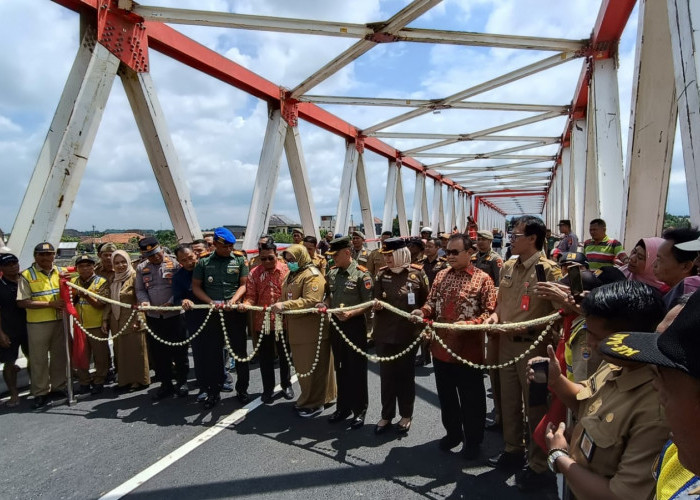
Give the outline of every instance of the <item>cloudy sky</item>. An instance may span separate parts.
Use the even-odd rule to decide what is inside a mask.
[[[202,228],[225,224],[245,224],[266,124],[267,104],[151,50],[151,72]],[[7,50],[0,52],[0,173],[4,182],[0,205],[0,229],[10,231],[78,47],[79,16],[49,0],[3,0],[0,4],[3,27],[0,38]],[[441,98],[543,58],[551,53],[443,45],[397,43],[380,45],[314,89],[310,94],[415,98]],[[135,227],[170,228],[170,223],[122,86],[116,78],[68,226],[79,230]],[[409,26],[426,28],[581,39],[588,38],[601,2],[590,0],[559,2],[555,10],[549,0],[446,0]],[[349,39],[179,26],[181,32],[269,79],[290,89],[355,42]],[[143,0],[142,4],[360,23],[384,20],[406,5],[406,1],[358,0],[347,2],[320,0]],[[335,213],[344,154],[344,140],[301,121],[300,133],[318,215]],[[560,104],[570,104],[582,62],[580,58],[539,74],[478,96],[475,100]],[[468,133],[530,115],[526,113],[452,110],[422,116],[403,125],[400,130]],[[619,76],[623,143],[626,143],[636,27],[636,10],[621,43]],[[390,108],[329,106],[325,107],[358,127],[366,127],[407,110]],[[368,151],[365,160],[374,215],[381,218],[386,174],[386,160]],[[679,143],[677,139],[668,208],[673,214],[689,213]],[[272,211],[298,219],[296,204],[284,157]],[[440,152],[482,152],[512,146],[513,143],[459,144]],[[537,123],[528,133],[557,136],[563,132],[564,118]],[[403,168],[403,182],[409,217],[413,198],[414,172]],[[420,145],[420,141],[386,141],[403,150]],[[555,145],[525,152],[555,154]],[[352,211],[355,222],[361,220],[357,199]],[[432,185],[428,182],[428,199],[432,199]],[[506,133],[519,134],[518,128]]]

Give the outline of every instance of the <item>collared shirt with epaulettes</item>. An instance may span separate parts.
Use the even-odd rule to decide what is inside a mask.
[[[359,250],[351,249],[352,258],[361,266],[366,267],[368,262],[370,253],[366,248],[363,247]]]
[[[601,476],[609,478],[609,488],[617,498],[647,499],[653,497],[655,482],[651,473],[655,460],[667,439],[669,431],[658,396],[652,384],[655,377],[655,369],[647,364],[635,369],[623,368],[604,362],[593,376],[583,383],[584,387],[576,396],[579,401],[578,422],[573,431],[570,448],[571,457],[581,466]]]
[[[366,266],[370,273],[374,278],[380,269],[385,266],[385,260],[384,255],[381,251],[381,247],[370,252]]]
[[[432,261],[429,260],[427,256],[422,257],[417,263],[422,266],[422,269],[425,273],[428,278],[430,287],[432,285],[438,272],[449,267],[449,265],[446,258],[438,256]]]
[[[243,253],[238,251],[233,251],[230,256],[222,257],[214,253],[207,257],[198,261],[194,269],[193,278],[201,281],[202,288],[209,298],[215,301],[226,301],[231,299],[240,286],[240,282],[241,278],[247,277],[249,273],[249,269],[247,261]]]
[[[367,269],[353,260],[345,270],[335,265],[328,271],[326,283],[326,294],[330,296],[331,302],[331,307],[335,308],[341,305],[350,306],[368,302],[372,297],[372,293],[373,283],[372,278]]]
[[[494,283],[499,283],[501,269],[503,266],[503,260],[499,254],[490,249],[488,252],[478,252],[472,256],[472,265],[488,274],[492,279]]]
[[[501,323],[507,323],[522,322],[550,315],[557,309],[551,301],[540,298],[534,293],[534,287],[537,282],[535,264],[543,264],[548,281],[558,281],[561,277],[561,272],[555,263],[547,259],[539,251],[525,261],[521,261],[520,257],[511,259],[505,262],[501,271],[501,276],[498,289],[497,313]],[[530,297],[526,300],[522,297]]]
[[[134,281],[134,285],[136,297],[139,303],[148,302],[152,305],[157,306],[168,303],[173,304],[172,278],[180,266],[173,256],[165,254],[161,263],[157,265],[153,264],[146,260],[137,265],[136,272],[136,277]],[[178,311],[169,311],[165,312],[157,311],[146,311],[147,316],[158,318],[160,317],[167,318],[176,316],[181,313]]]

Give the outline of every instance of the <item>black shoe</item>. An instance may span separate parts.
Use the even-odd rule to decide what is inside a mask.
[[[300,417],[305,418],[309,418],[313,417],[322,413],[323,409],[322,407],[319,407],[315,408],[300,408],[297,412]]]
[[[351,415],[351,411],[349,410],[337,410],[328,418],[328,422],[332,424],[333,423],[337,423],[346,419]]]
[[[112,387],[113,391],[118,394],[122,394],[130,391],[133,388],[129,385],[127,385],[121,386],[117,385]]]
[[[172,385],[161,385],[157,391],[152,397],[153,401],[158,401],[171,396],[175,393]]]
[[[32,405],[32,409],[39,409],[43,408],[49,404],[49,399],[47,395],[41,395],[43,396],[38,396],[34,398],[34,401]]]
[[[293,399],[295,395],[293,390],[291,386],[287,387],[282,389],[282,395],[285,400],[291,400]]]
[[[527,466],[515,475],[515,483],[519,490],[525,492],[545,489],[553,486],[556,480],[554,474],[548,471],[546,471],[539,473],[536,472],[528,466]]]
[[[408,422],[407,423],[403,425],[399,423],[396,426],[397,432],[400,434],[406,434],[409,432],[412,422],[412,418],[409,418]]]
[[[208,393],[206,391],[202,390],[201,389],[197,396],[196,400],[198,403],[202,403],[205,402],[208,397]]]
[[[271,404],[273,401],[273,396],[271,392],[266,392],[261,395],[261,399],[262,403],[267,404]]]
[[[327,409],[332,407],[337,404],[336,403],[335,401],[330,401],[332,402],[328,402],[323,405],[323,409]]]
[[[226,382],[224,383],[223,383],[221,388],[221,392],[224,392],[229,393],[234,391],[234,389],[232,385],[230,383]]]
[[[208,409],[210,409],[217,405],[220,401],[221,400],[220,395],[216,394],[210,394],[205,398],[204,403],[204,407]]]
[[[502,424],[501,422],[491,421],[487,421],[486,425],[485,426],[485,431],[492,432],[502,432]]]
[[[422,356],[418,356],[415,360],[415,363],[414,363],[416,367],[422,367],[426,365],[427,364]]]
[[[441,450],[448,452],[462,443],[462,439],[459,437],[454,437],[447,435],[441,438],[438,445]]]
[[[522,467],[525,462],[524,454],[521,452],[503,452],[488,459],[488,465],[503,470],[514,469]]]
[[[244,405],[250,402],[250,397],[248,393],[243,391],[244,392],[238,392],[236,396],[236,397],[240,403]]]
[[[189,395],[189,389],[186,383],[184,383],[177,388],[177,396],[181,398],[186,397]]]
[[[104,385],[102,384],[95,384],[92,388],[90,392],[93,395],[98,395],[102,393],[104,388]]]
[[[84,385],[80,384],[77,391],[76,390],[76,394],[81,395],[90,394],[91,392],[91,386],[88,384]]]
[[[378,424],[376,426],[375,424],[374,432],[377,436],[384,433],[393,426],[390,420],[388,423],[382,426]]]
[[[351,429],[359,429],[363,427],[364,426],[366,413],[364,412],[360,412],[362,413],[357,414],[352,420],[350,424]]]
[[[469,446],[465,444],[463,448],[460,453],[465,460],[474,460],[478,458],[480,454],[480,445],[469,445]]]

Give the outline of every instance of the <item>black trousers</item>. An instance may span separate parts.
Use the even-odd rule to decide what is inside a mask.
[[[223,312],[229,342],[236,356],[240,358],[245,358],[248,356],[247,351],[247,314],[236,311],[225,311]],[[247,393],[249,385],[249,363],[244,363],[236,360],[235,367],[237,377],[235,388],[237,393]],[[220,320],[215,322],[220,331],[221,325]],[[219,371],[220,378],[222,371]],[[221,357],[221,352],[218,356]]]
[[[409,418],[413,416],[415,397],[415,358],[417,346],[407,354],[393,361],[381,362],[379,368],[380,372],[381,402],[382,406],[381,415],[382,419],[391,421],[396,415],[397,401],[400,417]],[[392,356],[404,350],[409,344],[391,344],[376,342],[375,346],[377,355],[383,357]]]
[[[205,332],[201,332],[198,336],[190,342],[192,350],[194,365],[194,371],[196,380],[199,387],[203,388],[204,384],[202,377],[202,370],[207,361],[202,346],[202,339]],[[196,309],[184,312],[187,331],[188,338],[193,335],[195,331],[200,328],[207,314],[207,310]],[[208,322],[212,322],[218,319],[213,313]]]
[[[367,358],[353,350],[345,341],[335,327],[331,325],[330,330],[331,349],[333,353],[337,387],[337,411],[351,411],[356,415],[366,411],[368,405]],[[364,315],[358,315],[344,322],[335,319],[335,323],[340,327],[345,335],[358,347],[364,351],[367,351],[367,333]]]
[[[283,389],[291,386],[290,375],[290,368],[286,357],[282,340],[276,341],[274,331],[267,335],[263,335],[262,332],[258,332],[258,336],[260,347],[258,352],[260,365],[260,370],[263,387],[263,393],[272,393],[275,386],[275,370],[274,366],[276,346],[279,360],[280,380],[280,384]],[[286,345],[287,352],[292,353],[288,341]],[[286,342],[286,332],[284,336]]]
[[[449,437],[463,439],[465,446],[478,446],[483,440],[486,410],[486,397],[482,371],[470,367],[461,363],[449,363],[433,358],[436,386],[441,408],[442,423]]]
[[[156,380],[165,385],[171,385],[174,377],[178,385],[186,384],[189,371],[189,361],[187,351],[187,345],[179,346],[169,346],[148,335],[148,346],[154,366]],[[178,315],[170,318],[159,318],[147,317],[147,323],[150,329],[161,339],[172,342],[180,342],[186,339],[186,329],[183,315]]]

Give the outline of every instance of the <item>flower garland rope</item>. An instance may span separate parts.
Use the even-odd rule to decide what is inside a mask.
[[[322,341],[324,320],[326,313],[314,308],[313,311],[321,314],[319,325],[319,334],[313,363],[309,371],[304,373],[296,373],[297,377],[302,378],[310,376],[315,370],[319,362]],[[283,349],[287,360],[290,367],[294,367],[296,372],[296,368],[293,363],[287,345],[288,343],[286,337],[284,339],[283,322],[275,320],[275,336],[282,340]]]

